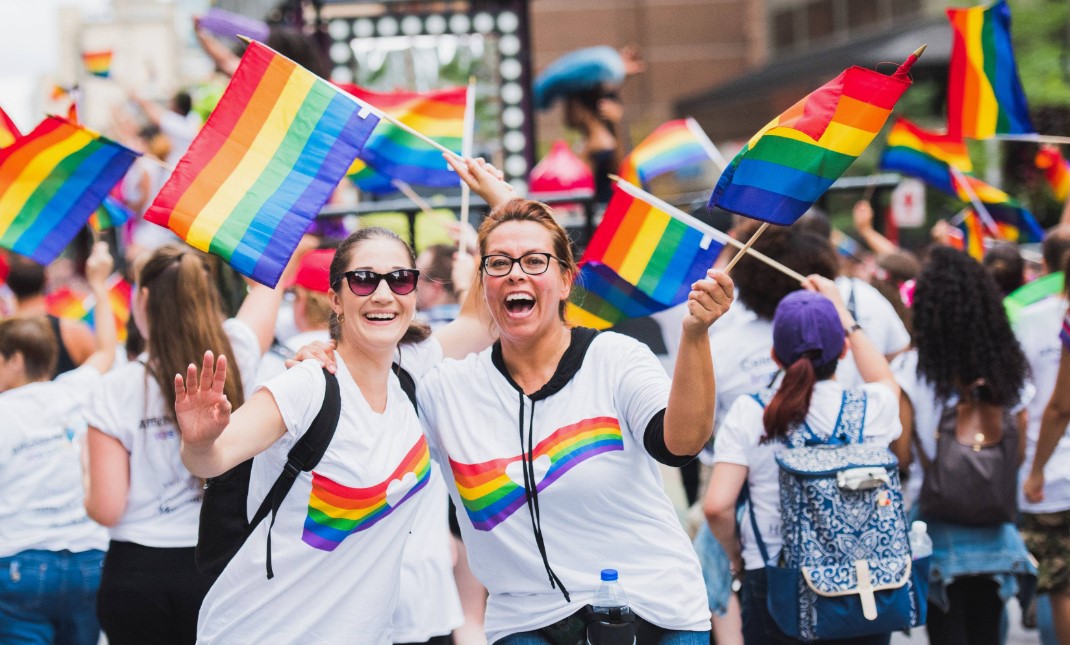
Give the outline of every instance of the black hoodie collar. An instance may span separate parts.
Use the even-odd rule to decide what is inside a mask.
[[[569,346],[561,358],[554,373],[546,384],[528,397],[533,401],[537,401],[548,398],[562,389],[568,384],[582,366],[585,355],[590,345],[598,334],[598,330],[582,327],[573,327],[571,331],[571,338]],[[512,387],[519,392],[523,393],[523,389],[515,382],[508,370],[503,358],[500,340],[495,342],[492,348],[491,360],[494,365]]]

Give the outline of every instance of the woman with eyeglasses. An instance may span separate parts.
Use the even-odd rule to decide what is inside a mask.
[[[403,549],[431,475],[428,449],[414,406],[402,386],[400,368],[417,380],[444,357],[459,357],[490,345],[490,325],[479,319],[472,297],[465,303],[457,320],[434,333],[413,321],[419,272],[411,248],[393,233],[378,227],[354,232],[338,249],[329,270],[333,338],[337,345],[335,370],[341,394],[341,416],[327,451],[312,472],[301,473],[273,519],[260,523],[225,569],[204,600],[198,627],[198,643],[390,643]],[[175,377],[176,413],[181,427],[183,462],[199,477],[214,477],[255,456],[249,487],[250,504],[259,504],[285,465],[287,452],[313,422],[325,400],[326,378],[317,361],[305,361],[266,383],[234,414],[222,386],[229,369],[225,359],[206,352],[200,374],[194,365]],[[265,576],[265,555],[270,544],[273,579]],[[476,174],[496,172],[493,168],[473,161]]]
[[[446,361],[419,381],[418,404],[431,449],[446,473],[473,571],[489,591],[485,628],[488,642],[509,645],[536,643],[573,643],[583,639],[588,607],[600,582],[600,569],[615,568],[636,617],[638,644],[709,643],[710,615],[697,557],[663,488],[657,462],[678,466],[696,456],[712,433],[714,383],[708,328],[730,308],[734,287],[728,275],[712,270],[692,286],[673,380],[646,346],[623,335],[568,325],[564,317],[577,268],[567,236],[546,205],[516,198],[492,210],[479,229],[483,298],[500,337],[493,347],[459,361]],[[452,165],[478,194],[483,187],[462,164]]]

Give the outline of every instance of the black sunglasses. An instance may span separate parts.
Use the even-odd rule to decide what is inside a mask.
[[[381,281],[385,280],[391,291],[398,295],[406,295],[412,293],[416,288],[420,271],[415,269],[399,269],[391,272],[382,274],[368,270],[354,270],[343,273],[343,278],[347,281],[350,291],[356,296],[368,296],[375,292]]]

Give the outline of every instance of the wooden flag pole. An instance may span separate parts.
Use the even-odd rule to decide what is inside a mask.
[[[993,138],[997,140],[1010,141],[1018,141],[1042,143],[1061,144],[1070,144],[1070,137],[1064,136],[1034,134],[1008,135],[995,135]]]
[[[617,176],[610,173],[609,177],[625,192],[638,199],[662,211],[693,228],[706,234],[722,243],[741,249],[746,245],[729,235],[699,220],[670,204]],[[804,276],[781,263],[751,248],[747,248],[746,252],[756,259],[794,279],[800,282],[806,280]]]
[[[724,269],[724,273],[728,274],[731,270],[747,251],[749,251],[752,245],[769,226],[769,222],[763,222],[761,226],[755,232],[740,250],[736,254]]]
[[[461,153],[463,158],[470,158],[472,153],[474,134],[475,100],[476,80],[474,76],[470,76],[466,94],[466,99],[462,140],[462,149]],[[461,181],[461,204],[459,216],[461,227],[458,243],[458,253],[463,256],[468,254],[466,239],[467,228],[469,219],[471,190],[467,182]]]
[[[413,190],[409,184],[399,179],[392,179],[391,183],[402,193],[415,204],[417,205],[424,214],[432,214],[433,210],[429,204]]]

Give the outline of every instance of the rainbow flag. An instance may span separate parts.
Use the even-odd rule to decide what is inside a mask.
[[[108,78],[110,75],[113,53],[111,50],[102,50],[98,51],[87,51],[82,53],[83,64],[87,73],[102,78]]]
[[[966,173],[972,172],[973,167],[964,141],[960,138],[923,129],[904,118],[898,118],[888,135],[886,147],[880,159],[880,168],[897,171],[917,177],[949,194],[955,194],[955,189],[950,177],[949,164]]]
[[[705,135],[692,118],[669,121],[658,127],[638,145],[631,152],[622,162],[618,174],[627,181],[636,185],[644,185],[657,176],[711,160],[704,141]]]
[[[627,191],[622,182],[618,182],[605,213],[580,262],[580,269],[574,285],[572,301],[567,305],[566,317],[570,323],[600,329],[608,328],[627,318],[644,316],[669,308],[686,300],[693,282],[704,277],[720,253],[723,243],[684,223]]]
[[[0,245],[43,264],[52,262],[85,224],[108,192],[126,173],[138,154],[94,132],[55,116],[45,118],[31,133],[0,151]]]
[[[522,454],[473,464],[467,464],[450,459],[449,463],[464,508],[474,528],[481,531],[490,531],[506,520],[525,504],[525,490],[521,464]],[[622,433],[618,419],[611,417],[596,417],[583,420],[555,431],[537,444],[532,453],[534,459],[548,461],[548,467],[535,486],[540,493],[572,469],[599,455],[624,449]]]
[[[94,310],[96,302],[92,295],[64,286],[45,295],[46,308],[49,314],[61,318],[86,322],[92,329],[94,326]],[[108,296],[115,320],[119,340],[123,342],[126,338],[126,327],[130,316],[131,296],[132,286],[119,274],[113,274],[108,281]]]
[[[1070,193],[1070,164],[1063,156],[1058,147],[1047,145],[1042,145],[1037,152],[1035,159],[1035,166],[1044,172],[1045,176],[1053,191],[1055,198],[1061,202],[1066,201]]]
[[[459,179],[446,163],[440,151],[385,120],[372,134],[359,156],[360,161],[351,168],[348,175],[362,189],[373,193],[396,192],[389,179],[398,179],[415,186],[448,187],[459,187]],[[377,92],[349,84],[340,84],[344,90],[459,154],[462,145],[467,88],[459,87],[422,93],[408,92]],[[376,174],[367,173],[368,167]]]
[[[421,436],[390,475],[382,482],[374,486],[363,488],[353,488],[342,485],[317,472],[313,472],[313,482],[302,537],[302,541],[314,548],[325,551],[333,551],[347,536],[369,529],[393,513],[399,506],[425,487],[430,477],[430,454],[425,438]]]
[[[912,56],[891,76],[858,67],[852,67],[802,99],[755,134],[723,172],[708,203],[726,210],[774,224],[789,225],[806,212],[870,143],[883,126],[898,99],[911,83],[906,73],[917,58]]]
[[[301,238],[355,158],[379,120],[368,107],[268,47],[251,41],[221,100],[145,214],[147,220],[169,228],[193,247],[219,255],[242,274],[274,288]]]
[[[1010,29],[1011,12],[1005,0],[999,0],[992,5],[946,10],[953,30],[953,42],[949,69],[948,92],[948,128],[950,133],[964,138],[987,139],[999,134],[1026,134],[1036,132],[1031,122],[1025,96],[1018,73],[1012,45]]]
[[[985,250],[984,242],[985,236],[985,229],[978,214],[972,209],[968,209],[962,221],[949,231],[947,242],[952,247],[965,252],[977,261],[982,261]]]
[[[972,175],[962,174],[973,193],[984,206],[994,221],[996,230],[991,230],[992,226],[988,227],[993,236],[1002,240],[1023,243],[1033,243],[1042,241],[1044,234],[1043,230],[1030,212],[1008,194]],[[971,203],[969,192],[963,187],[961,182],[952,175],[950,179],[955,188],[955,195],[962,201]]]
[[[22,136],[17,127],[3,109],[0,109],[0,148],[4,148],[13,144],[16,140]]]
[[[102,231],[111,228],[115,228],[123,225],[135,216],[132,210],[127,207],[123,202],[110,195],[106,195],[102,203],[90,217],[89,222],[92,227],[97,231]]]

